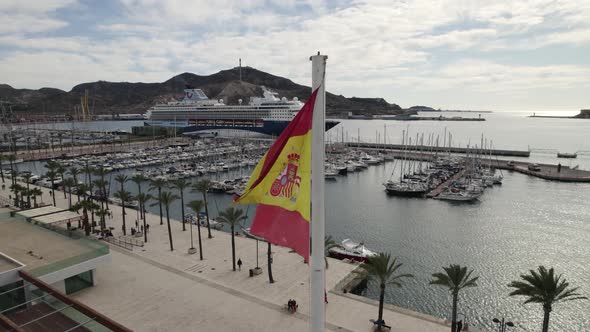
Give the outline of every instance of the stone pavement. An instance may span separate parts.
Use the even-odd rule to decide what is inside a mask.
[[[267,243],[259,242],[259,266],[264,272],[260,275],[250,278],[247,270],[256,266],[256,241],[242,236],[236,236],[236,259],[241,258],[244,263],[241,271],[232,272],[230,233],[212,230],[213,238],[208,240],[206,228],[201,227],[204,261],[199,260],[199,254],[188,255],[187,250],[190,246],[189,226],[183,233],[181,222],[171,221],[174,251],[170,251],[165,217],[163,226],[159,224],[159,216],[147,213],[147,217],[150,228],[147,244],[130,251],[112,245],[112,264],[98,268],[97,286],[72,295],[117,321],[137,331],[252,331],[300,331],[309,329],[309,269],[300,256],[283,247],[272,246],[274,285],[268,282],[266,259]],[[338,294],[334,289],[337,283],[346,277],[357,265],[345,263],[339,260],[329,259],[329,268],[326,274],[326,285],[329,302],[326,306],[326,329],[334,331],[373,331],[369,318],[377,318],[378,302],[349,294]],[[442,319],[387,305],[384,312],[384,318],[393,331],[446,331],[450,329]],[[121,207],[111,206],[113,217],[107,220],[107,225],[115,228],[115,237],[121,233]],[[290,298],[296,299],[299,305],[299,312],[295,315],[287,313],[283,307]],[[127,208],[127,227],[134,226],[137,212]],[[68,208],[62,192],[56,191],[57,206]],[[52,202],[47,189],[44,188],[43,202]],[[193,226],[194,247],[198,248],[197,229]],[[2,195],[8,197],[8,184]]]

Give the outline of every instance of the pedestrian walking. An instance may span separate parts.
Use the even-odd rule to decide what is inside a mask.
[[[149,232],[150,225],[148,223],[146,226],[146,233],[150,233]]]
[[[238,267],[239,271],[241,271],[242,261],[240,257],[237,262]]]
[[[457,332],[458,332],[462,331],[463,325],[463,323],[461,319],[457,324]]]

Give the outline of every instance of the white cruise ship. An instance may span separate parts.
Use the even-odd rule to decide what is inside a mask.
[[[210,100],[201,89],[186,87],[183,100],[155,105],[146,114],[149,120],[145,122],[145,126],[157,126],[182,128],[182,133],[189,133],[206,131],[210,132],[223,129],[244,130],[270,135],[278,136],[286,127],[304,104],[295,97],[291,101],[284,97],[278,99],[277,94],[263,87],[263,97],[251,97],[248,105],[242,105],[241,100],[239,105],[225,105],[222,100]],[[327,120],[326,125],[326,131],[334,126],[339,122]]]

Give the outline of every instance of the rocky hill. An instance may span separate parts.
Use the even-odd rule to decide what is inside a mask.
[[[590,109],[582,109],[578,115],[574,116],[576,118],[590,119]]]
[[[14,110],[22,114],[72,114],[79,103],[81,97],[88,91],[90,108],[94,114],[134,113],[142,113],[156,103],[182,98],[184,87],[189,85],[202,89],[210,98],[222,99],[229,104],[237,104],[240,98],[246,103],[251,96],[262,96],[262,85],[289,99],[296,97],[305,100],[311,93],[310,87],[297,84],[288,79],[280,77],[249,67],[242,67],[242,80],[239,81],[239,68],[228,69],[208,76],[185,73],[175,76],[162,83],[139,83],[98,81],[76,85],[68,92],[51,88],[43,88],[38,90],[22,89],[15,89],[5,84],[0,84],[0,100],[11,102]],[[401,109],[398,105],[389,103],[381,98],[347,98],[343,96],[327,93],[326,102],[328,114],[334,116],[342,115],[352,112],[356,114],[393,114],[400,113]]]

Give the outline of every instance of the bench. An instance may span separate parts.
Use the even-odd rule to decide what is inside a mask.
[[[381,321],[373,319],[368,320],[375,325],[373,326],[377,329],[376,330],[380,331],[383,329],[381,328],[386,328],[387,330],[391,330],[391,326],[386,325],[385,322],[386,321],[381,320]]]

